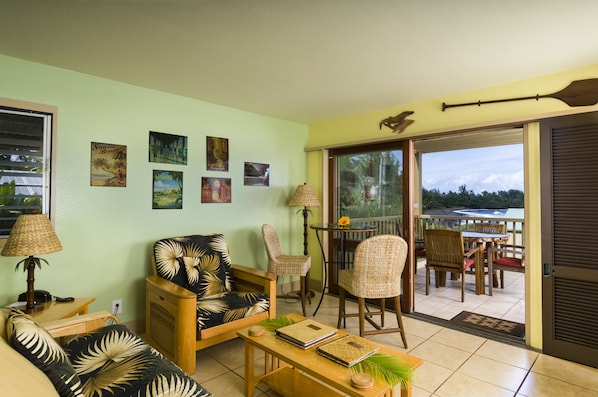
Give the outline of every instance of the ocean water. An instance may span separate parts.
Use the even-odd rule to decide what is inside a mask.
[[[461,215],[475,217],[504,217],[507,213],[508,209],[464,209],[462,210],[458,210],[452,211]]]

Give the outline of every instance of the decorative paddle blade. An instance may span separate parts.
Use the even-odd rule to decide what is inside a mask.
[[[553,94],[545,95],[545,97],[550,97],[558,99],[564,102],[571,107],[580,106],[588,106],[598,103],[598,78],[594,78],[592,79],[580,80],[574,81],[564,89]]]

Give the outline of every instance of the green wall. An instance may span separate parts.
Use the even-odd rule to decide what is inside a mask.
[[[51,264],[36,270],[35,288],[46,289],[58,296],[91,296],[97,298],[89,310],[111,310],[111,300],[123,298],[122,321],[142,320],[145,316],[145,276],[151,273],[149,257],[152,243],[159,238],[189,234],[223,233],[229,245],[233,262],[264,269],[268,266],[261,236],[261,224],[270,223],[277,227],[284,250],[298,254],[302,253],[302,219],[287,204],[296,186],[306,180],[306,160],[307,126],[69,71],[0,55],[0,97],[57,106],[58,110],[56,172],[55,227],[64,251],[43,256]],[[90,187],[90,142],[114,143],[127,146],[127,187]],[[152,210],[152,173],[153,169],[184,171],[183,210]],[[188,136],[188,165],[148,163],[148,134],[149,130]],[[13,271],[15,264],[22,258],[0,257],[0,305],[15,302],[17,294],[26,290],[26,273]],[[202,176],[227,177],[232,179],[232,204],[201,204],[201,180]],[[206,136],[229,138],[229,172],[206,171]],[[271,164],[270,187],[251,187],[242,185],[244,161]]]

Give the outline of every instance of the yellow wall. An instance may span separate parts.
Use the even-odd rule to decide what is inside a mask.
[[[474,106],[453,108],[442,111],[442,103],[452,104],[549,94],[559,91],[575,80],[598,77],[598,64],[587,67],[555,74],[425,101],[389,109],[384,109],[331,121],[310,125],[308,143],[308,182],[322,192],[322,174],[317,171],[322,169],[321,149],[361,143],[420,137],[444,131],[454,131],[484,126],[528,121],[554,115],[597,110],[598,106],[571,108],[563,102],[551,98]],[[541,268],[539,158],[539,132],[537,123],[533,123],[525,130],[525,174],[527,249],[526,265],[528,269],[527,276],[527,322],[529,326],[528,343],[534,347],[541,348]],[[399,135],[393,133],[387,127],[379,128],[379,121],[407,110],[415,111],[409,118],[416,121]],[[312,278],[321,277],[322,261],[315,257],[312,263]],[[315,210],[314,221],[322,221],[322,210]]]
[[[98,298],[89,310],[111,310],[111,300],[123,298],[122,321],[142,320],[145,316],[145,276],[151,273],[149,258],[152,243],[160,238],[189,234],[223,233],[229,245],[233,262],[267,270],[267,260],[261,235],[261,224],[269,223],[276,227],[285,250],[295,254],[302,254],[302,220],[287,204],[297,185],[305,182],[307,126],[99,78],[0,55],[0,97],[57,106],[58,110],[56,174],[55,227],[63,246],[63,251],[43,256],[51,264],[35,271],[35,287],[48,290],[58,296],[90,296]],[[90,142],[114,143],[127,146],[127,187],[90,187]],[[152,173],[153,169],[183,171],[183,210],[152,210]],[[153,164],[148,161],[149,130],[188,136],[188,165]],[[0,257],[0,305],[11,303],[26,289],[26,273],[14,271],[15,264],[22,258]],[[232,178],[232,204],[201,204],[201,180],[202,176]],[[229,139],[230,160],[229,172],[206,171],[205,147],[207,135]],[[270,187],[250,187],[243,184],[244,161],[271,164]]]

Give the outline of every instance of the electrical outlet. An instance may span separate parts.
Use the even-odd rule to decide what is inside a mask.
[[[113,300],[112,303],[112,314],[116,315],[117,314],[121,314],[122,312],[122,299],[117,299],[119,300]]]

